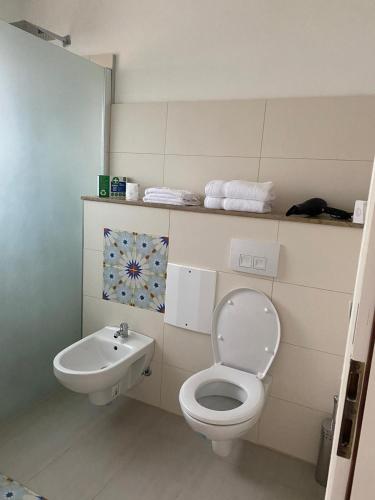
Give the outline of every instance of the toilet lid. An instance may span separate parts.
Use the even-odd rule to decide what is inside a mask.
[[[213,317],[212,340],[215,362],[254,374],[260,379],[263,379],[271,365],[278,349],[280,338],[280,324],[277,312],[272,303],[264,293],[253,289],[245,288],[230,291],[216,306]]]

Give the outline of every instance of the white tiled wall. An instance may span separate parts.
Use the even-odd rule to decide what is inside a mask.
[[[210,365],[212,361],[210,337],[164,324],[162,314],[101,300],[103,227],[170,235],[169,261],[219,270],[215,302],[231,289],[246,286],[261,290],[272,299],[279,313],[282,327],[282,340],[279,352],[272,368],[273,382],[267,404],[260,422],[246,438],[312,462],[316,460],[321,422],[331,410],[333,396],[338,390],[348,322],[349,303],[354,284],[355,272],[362,230],[355,228],[337,227],[182,212],[160,209],[126,206],[107,203],[85,202],[84,299],[84,335],[89,334],[107,324],[117,324],[127,319],[131,328],[154,338],[156,342],[156,351],[152,366],[153,374],[131,392],[131,396],[179,414],[178,392],[181,385],[191,374]],[[282,244],[279,275],[276,280],[251,276],[233,272],[227,267],[229,242],[232,237],[254,237],[264,239],[278,239]]]
[[[267,110],[265,121],[262,155],[266,157],[281,158],[305,158],[373,161],[374,155],[375,107],[375,96],[351,96],[347,97],[274,99],[267,101]]]
[[[277,198],[274,204],[274,212],[284,212],[291,205],[313,197],[322,197],[332,206],[352,211],[355,199],[367,199],[371,167],[375,152],[375,96],[370,96],[295,98],[263,100],[250,100],[114,104],[112,113],[111,168],[113,174],[127,176],[139,182],[142,187],[164,184],[171,187],[192,189],[203,194],[206,181],[217,178],[228,179],[239,178],[249,180],[273,180],[276,186]]]
[[[265,108],[265,100],[249,100],[243,101],[236,101],[173,102],[168,104],[168,118],[165,154],[219,156],[260,157],[262,137],[262,130]]]
[[[170,235],[170,261],[218,270],[216,301],[233,288],[247,286],[261,290],[271,298],[279,312],[282,328],[282,340],[279,353],[272,368],[273,380],[270,395],[261,420],[246,438],[312,462],[316,460],[321,422],[332,409],[332,397],[338,390],[348,322],[349,304],[354,283],[361,233],[359,229],[253,219],[86,202],[85,207],[84,298],[84,331],[86,335],[107,324],[117,324],[126,318],[132,328],[155,339],[156,347],[151,376],[131,391],[131,396],[179,414],[178,392],[181,385],[191,374],[211,365],[212,355],[210,337],[165,325],[161,314],[101,300],[103,227]],[[288,99],[115,104],[112,109],[111,170],[112,175],[125,175],[140,183],[142,188],[157,184],[202,192],[207,181],[214,179],[274,180],[277,194],[274,211],[283,212],[291,205],[313,196],[323,197],[331,206],[351,210],[356,199],[366,199],[375,147],[375,96]],[[232,237],[250,237],[280,241],[282,248],[278,278],[274,280],[234,273],[228,267],[229,242]]]
[[[111,130],[111,152],[162,154],[165,150],[165,142],[167,111],[167,104],[163,103],[129,103],[120,105],[113,105],[111,116],[112,121]]]

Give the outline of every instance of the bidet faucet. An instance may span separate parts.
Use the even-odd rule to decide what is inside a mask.
[[[120,322],[120,326],[119,330],[117,330],[115,335],[113,336],[116,338],[121,337],[119,338],[125,339],[129,337],[129,330],[128,323],[124,322],[122,322],[121,324]]]

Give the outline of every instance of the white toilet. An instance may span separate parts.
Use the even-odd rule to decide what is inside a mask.
[[[213,315],[212,344],[215,364],[211,367],[195,374],[185,381],[180,390],[179,399],[183,414],[188,424],[197,432],[202,434],[212,441],[213,451],[221,456],[227,456],[231,451],[233,440],[246,433],[257,421],[261,414],[270,383],[270,377],[266,376],[277,352],[280,340],[280,323],[276,309],[266,295],[254,289],[241,288],[232,291],[225,296],[216,307]]]

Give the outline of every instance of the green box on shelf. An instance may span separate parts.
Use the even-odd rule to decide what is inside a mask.
[[[98,175],[97,178],[97,195],[104,198],[109,197],[110,193],[110,176],[108,175]]]

